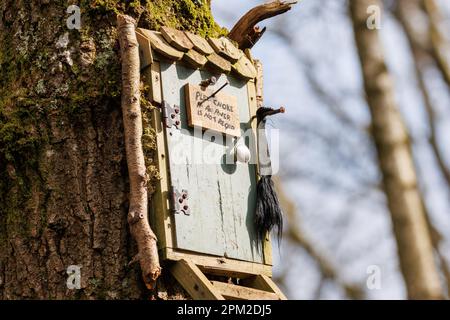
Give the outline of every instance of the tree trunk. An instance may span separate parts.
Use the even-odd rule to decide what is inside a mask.
[[[434,0],[423,0],[423,6],[426,11],[428,15],[429,23],[429,33],[433,50],[432,51],[439,66],[444,79],[450,88],[450,56],[449,58],[450,44],[448,35],[448,25],[445,20],[439,9],[438,3]]]
[[[433,30],[433,17],[422,10],[421,5],[423,0],[408,0],[410,1],[399,0],[397,6],[396,14],[400,23],[401,23],[409,42],[414,60],[419,87],[424,99],[425,110],[427,114],[430,133],[429,139],[437,164],[450,192],[450,171],[445,160],[445,156],[442,152],[439,145],[438,126],[438,119],[431,96],[428,92],[429,88],[426,87],[425,74],[426,70],[431,67],[435,67],[441,70],[441,72],[445,73],[439,58],[436,56],[434,47],[433,34],[428,31]],[[429,22],[427,23],[416,24],[417,19],[422,19]],[[435,12],[438,7],[433,7]]]
[[[379,33],[376,29],[371,30],[367,27],[368,11],[369,6],[375,5],[381,8],[381,2],[377,0],[350,0],[350,10],[354,28],[355,37],[362,68],[367,98],[372,118],[372,131],[378,154],[379,163],[383,178],[383,182],[396,238],[401,270],[404,278],[409,298],[414,299],[433,299],[442,298],[443,294],[438,273],[433,254],[433,249],[427,223],[422,196],[418,188],[416,175],[408,133],[395,101],[394,86],[386,65]]]
[[[410,45],[412,53],[419,88],[422,94],[430,132],[429,137],[429,141],[437,163],[450,191],[450,172],[444,160],[444,157],[439,147],[438,136],[437,119],[432,99],[429,93],[429,89],[426,84],[426,71],[430,68],[437,67],[436,62],[432,54],[431,41],[425,25],[425,30],[421,24],[419,28],[414,22],[419,17],[425,15],[420,6],[420,0],[399,0],[397,6],[396,15],[402,27]],[[447,284],[447,292],[450,288],[450,271],[445,256],[441,251],[441,243],[444,238],[432,223],[428,213],[426,212],[428,224],[430,229],[432,243],[440,262],[442,271]]]
[[[164,272],[155,290],[147,290],[143,283],[139,264],[128,265],[137,252],[127,224],[129,201],[129,185],[124,143],[124,130],[120,105],[121,65],[117,42],[116,13],[125,13],[134,17],[142,28],[157,29],[163,24],[205,35],[217,36],[221,31],[212,19],[209,0],[197,5],[188,0],[127,1],[81,1],[81,30],[69,29],[65,21],[71,14],[67,12],[67,1],[30,0],[3,0],[0,5],[0,130],[0,299],[34,298],[41,299],[83,299],[184,298],[184,293],[172,278]],[[81,290],[72,290],[67,287],[67,268],[72,265],[81,266]],[[150,183],[158,176],[151,164],[151,148],[145,151],[150,178],[149,195],[153,191]],[[146,139],[153,139],[146,129]]]

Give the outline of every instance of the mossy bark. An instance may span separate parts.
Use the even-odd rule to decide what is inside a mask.
[[[31,298],[64,299],[183,298],[184,294],[168,274],[163,274],[156,291],[148,291],[142,283],[138,265],[127,266],[137,250],[127,227],[128,193],[129,189],[120,103],[120,63],[116,31],[116,13],[126,13],[136,18],[140,27],[158,29],[162,24],[214,36],[225,32],[215,24],[211,14],[209,1],[178,0],[130,1],[99,0],[93,1],[3,0],[0,7],[0,299]],[[69,30],[66,25],[66,9],[71,4],[79,4],[82,23],[80,30]],[[69,290],[66,285],[67,275],[66,270],[69,265],[81,265],[81,290]],[[145,153],[151,178],[158,179],[158,174],[152,166],[153,131],[144,128]],[[143,98],[144,111],[152,108]],[[148,120],[148,113],[144,113],[144,125]]]

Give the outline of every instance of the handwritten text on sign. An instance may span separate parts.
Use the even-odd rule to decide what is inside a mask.
[[[220,92],[214,97],[207,99],[215,90],[209,89],[204,90],[199,86],[188,84],[185,86],[186,104],[189,126],[195,126],[213,130],[238,137],[241,135],[240,130],[239,110],[236,97]]]

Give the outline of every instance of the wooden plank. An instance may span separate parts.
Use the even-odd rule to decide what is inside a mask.
[[[157,180],[156,189],[151,201],[152,205],[151,220],[158,238],[158,244],[159,248],[172,247],[172,234],[169,207],[169,200],[167,196],[169,188],[168,184],[168,180],[167,147],[165,141],[165,132],[162,127],[161,110],[157,108],[152,109],[151,126],[155,131],[156,135],[156,148],[155,165],[157,166],[161,179]],[[152,68],[148,68],[143,72],[147,80],[158,75],[158,80],[160,75],[159,72],[160,67],[158,62],[154,61]],[[159,95],[161,91],[159,88]]]
[[[161,33],[165,40],[172,46],[181,51],[186,52],[190,50],[194,47],[193,43],[187,37],[184,32],[176,29],[165,26],[161,27]]]
[[[186,31],[185,34],[190,41],[191,41],[193,45],[195,50],[204,55],[209,55],[213,53],[214,53],[214,49],[210,46],[207,40],[203,38],[198,35]]]
[[[257,109],[257,100],[255,81],[249,81],[247,84],[249,102],[249,106],[251,118],[252,138],[249,140],[254,141],[254,145],[251,149],[251,155],[252,159],[258,160],[258,155],[257,132],[257,122],[255,117]],[[268,265],[273,265],[272,258],[272,246],[270,238],[270,234],[267,234],[266,238],[263,245],[263,251],[264,263]],[[256,161],[256,170],[255,175],[258,171],[258,161]]]
[[[239,49],[228,39],[224,37],[220,37],[222,38],[209,38],[208,41],[211,46],[216,52],[218,54],[230,61],[231,63],[235,63],[236,62],[240,59],[243,54],[243,52]]]
[[[237,260],[221,257],[207,255],[186,251],[178,250],[171,248],[167,248],[163,252],[164,259],[176,261],[183,259],[188,259],[192,261],[205,273],[213,275],[218,275],[238,278],[242,279],[262,274],[268,276],[272,276],[272,267],[258,263]]]
[[[249,107],[250,119],[251,123],[248,124],[252,129],[254,136],[252,137],[255,141],[255,151],[254,149],[255,154],[252,153],[252,158],[257,160],[258,155],[257,150],[257,145],[256,141],[257,133],[256,135],[257,125],[257,121],[256,116],[257,108],[256,86],[254,81],[249,81],[247,84],[248,99]]]
[[[139,32],[136,31],[136,35],[138,42],[139,46],[140,60],[140,66],[141,70],[142,70],[153,63],[153,56],[150,41],[143,35]]]
[[[249,287],[266,291],[274,293],[278,296],[280,300],[287,300],[287,298],[273,281],[271,278],[266,275],[260,274],[262,275],[258,275],[241,280],[241,283],[246,286]]]
[[[207,66],[214,70],[215,71],[217,71],[221,73],[229,73],[231,70],[231,63],[217,54],[215,53],[214,53],[206,57],[208,61]]]
[[[181,130],[171,130],[167,137],[171,184],[175,188],[179,190],[188,190],[189,196],[188,204],[191,211],[191,215],[179,214],[173,214],[174,223],[174,246],[178,248],[215,255],[223,255],[225,250],[219,203],[220,193],[217,187],[217,178],[221,155],[218,151],[224,147],[216,143],[203,142],[201,129],[194,135],[193,130],[187,125],[187,117],[183,87],[188,83],[201,83],[203,72],[175,64],[163,62],[161,64],[164,100],[171,105],[180,105]],[[207,163],[204,162],[201,150],[208,145],[218,157]]]
[[[264,263],[268,265],[273,265],[272,252],[272,245],[270,237],[270,233],[267,233],[266,238],[263,245],[264,247],[263,246]]]
[[[247,47],[244,51],[244,52],[246,56],[251,62],[252,63],[254,64],[254,59],[250,49],[248,48]]]
[[[155,103],[160,104],[162,103],[162,94],[161,79],[160,68],[160,64],[156,62],[155,62],[151,65],[150,70],[150,95],[151,101]]]
[[[157,155],[156,160],[156,164],[159,170],[160,178],[156,186],[156,191],[152,201],[152,203],[154,210],[155,221],[157,221],[157,229],[159,229],[158,243],[160,248],[169,247],[173,247],[173,241],[172,228],[173,222],[171,221],[170,208],[170,201],[168,197],[170,188],[169,187],[167,156],[166,157],[167,152],[164,135],[164,130],[162,130],[162,119],[161,110],[155,108],[152,113],[153,117],[152,122],[156,132]]]
[[[183,259],[177,262],[172,266],[171,271],[174,276],[177,280],[190,295],[193,299],[198,300],[224,300],[224,298],[218,291],[210,282],[197,266],[191,261]]]
[[[219,182],[221,190],[224,190],[224,194],[228,194],[229,201],[222,201],[223,207],[227,208],[227,202],[232,202],[231,208],[225,211],[226,217],[223,228],[227,235],[226,252],[226,257],[263,263],[263,259],[262,252],[256,249],[255,244],[256,235],[254,222],[253,224],[256,202],[256,165],[253,163],[244,164],[240,163],[233,166],[235,171],[231,174],[223,175]],[[241,130],[244,130],[244,135],[239,138],[239,143],[245,143],[250,150],[255,150],[256,145],[251,137],[252,133],[249,129],[249,121],[251,117],[249,103],[248,93],[246,89],[246,82],[229,76],[231,87],[235,86],[240,88],[235,95],[237,96],[240,109]],[[246,186],[241,187],[244,181]],[[233,168],[232,164],[227,168]]]
[[[257,74],[257,71],[252,62],[244,55],[242,55],[240,59],[234,64],[233,63],[232,68],[237,74],[245,79],[252,79],[256,78]]]
[[[213,285],[220,293],[225,299],[240,300],[279,300],[278,296],[274,293],[252,288],[244,287],[232,284],[216,281],[210,281]]]
[[[194,68],[201,68],[208,62],[207,58],[202,55],[196,51],[192,49],[193,50],[189,50],[184,56],[183,59]]]
[[[255,60],[255,67],[257,71],[257,76],[255,82],[256,90],[257,106],[258,108],[262,106],[263,106],[263,67],[261,61],[257,60]]]
[[[151,43],[152,48],[163,56],[172,60],[179,60],[183,57],[184,53],[181,51],[177,50],[168,44],[160,32],[153,31],[145,29],[137,28],[138,32],[145,36]]]
[[[257,73],[256,77],[254,82],[249,82],[249,87],[251,91],[251,98],[252,112],[256,113],[256,109],[263,106],[263,70],[261,61],[257,60],[254,60],[255,66]],[[266,236],[263,246],[264,258],[264,263],[269,265],[273,265],[272,256],[272,246],[271,242],[270,235],[269,232]],[[256,122],[251,124],[256,128]],[[259,167],[259,160],[258,165]],[[256,129],[255,132],[256,135]]]
[[[188,119],[188,125],[192,127],[197,127],[205,129],[209,129],[237,137],[241,136],[240,125],[239,110],[236,97],[222,92],[217,93],[214,97],[208,99],[218,88],[211,89],[207,89],[191,84],[187,84],[185,87],[186,106]]]

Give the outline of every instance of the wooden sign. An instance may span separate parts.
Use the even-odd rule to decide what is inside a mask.
[[[237,137],[241,136],[240,127],[239,110],[236,97],[220,92],[209,99],[207,98],[216,91],[212,89],[205,89],[201,87],[190,84],[186,84],[185,88],[186,104],[186,108],[188,116],[188,125],[191,126],[201,127],[205,129],[210,129]]]

